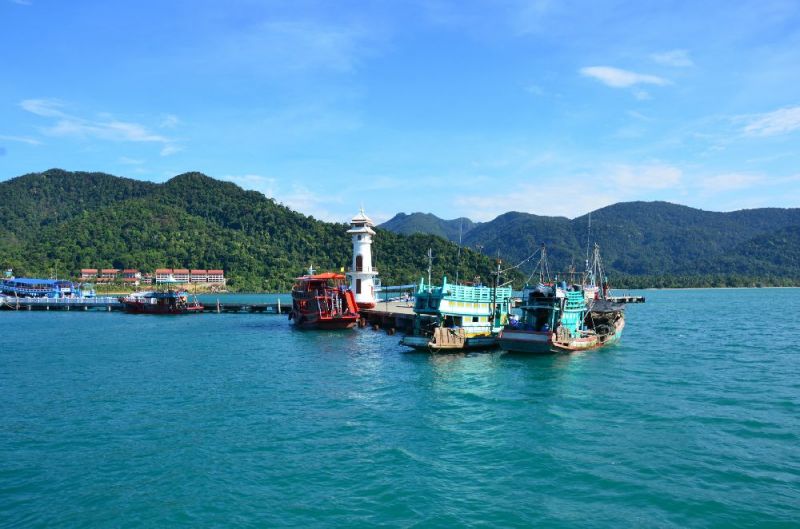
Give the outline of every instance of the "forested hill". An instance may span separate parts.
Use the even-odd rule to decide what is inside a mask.
[[[800,284],[800,209],[764,208],[723,213],[706,211],[664,202],[630,202],[613,205],[591,212],[591,231],[588,230],[589,214],[576,218],[550,217],[518,212],[506,213],[489,222],[480,223],[464,235],[463,244],[474,249],[480,247],[485,254],[502,256],[509,262],[521,261],[542,244],[546,244],[552,269],[564,271],[572,265],[582,270],[586,252],[587,236],[600,245],[608,273],[630,286],[682,286],[759,284]],[[389,229],[403,230],[402,222],[381,225]],[[397,216],[394,221],[411,218]]]
[[[147,271],[162,267],[223,268],[231,279],[230,287],[242,290],[288,290],[293,279],[312,263],[317,270],[336,270],[351,264],[352,244],[345,224],[326,223],[293,211],[256,191],[246,191],[231,183],[216,180],[199,173],[184,173],[160,185],[99,173],[71,172],[55,169],[40,173],[29,174],[0,183],[0,266],[14,268],[16,275],[76,275],[81,268],[136,268]],[[375,264],[385,285],[416,282],[427,267],[426,249],[433,248],[435,277],[455,274],[457,267],[462,277],[489,276],[493,264],[489,258],[472,251],[458,253],[457,245],[430,234],[405,236],[379,229],[374,246]],[[520,280],[519,274],[508,278]]]
[[[419,233],[425,233],[439,236],[455,242],[462,240],[467,233],[480,224],[474,222],[467,218],[461,218],[450,220],[441,219],[432,214],[416,212],[411,214],[399,213],[391,219],[381,224],[380,227],[393,232],[408,235]]]

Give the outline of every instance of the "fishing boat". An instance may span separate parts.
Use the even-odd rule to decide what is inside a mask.
[[[507,322],[513,290],[509,287],[495,287],[480,285],[469,285],[449,284],[445,276],[441,286],[433,286],[421,279],[415,295],[413,331],[401,339],[401,344],[412,348],[429,350],[434,352],[470,349],[482,349],[495,347],[497,343],[497,334]]]
[[[345,275],[331,272],[316,274],[311,267],[308,274],[297,278],[292,290],[292,309],[289,315],[289,319],[294,322],[297,328],[329,330],[353,328],[356,324],[359,317],[358,307],[353,293],[347,285]]]
[[[607,289],[597,246],[595,246],[593,263],[581,284],[568,285],[565,281],[556,284],[542,282],[532,287],[527,287],[523,290],[522,315],[520,319],[512,319],[498,335],[499,346],[508,351],[530,353],[552,353],[590,350],[618,342],[625,325],[624,313],[625,305],[607,299]]]
[[[123,303],[125,311],[129,313],[172,315],[202,313],[204,307],[196,300],[190,300],[186,291],[169,290],[164,292],[158,292],[154,291],[142,292],[119,298],[120,302]]]

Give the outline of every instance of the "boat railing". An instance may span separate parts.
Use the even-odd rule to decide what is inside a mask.
[[[22,297],[6,296],[6,302],[13,303],[16,299],[26,304],[49,305],[72,305],[101,304],[118,303],[119,301],[117,297],[108,296],[87,298],[73,297],[52,298],[46,297]]]

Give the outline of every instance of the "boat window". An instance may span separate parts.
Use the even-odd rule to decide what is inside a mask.
[[[479,321],[479,317],[478,316],[474,316],[472,319],[473,322],[477,322]]]

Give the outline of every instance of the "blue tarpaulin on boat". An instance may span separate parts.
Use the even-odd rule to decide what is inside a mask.
[[[13,285],[26,286],[33,285],[48,286],[52,287],[60,285],[69,285],[72,283],[70,281],[62,280],[42,279],[32,278],[17,278],[13,279],[5,280],[4,283],[8,285]]]

